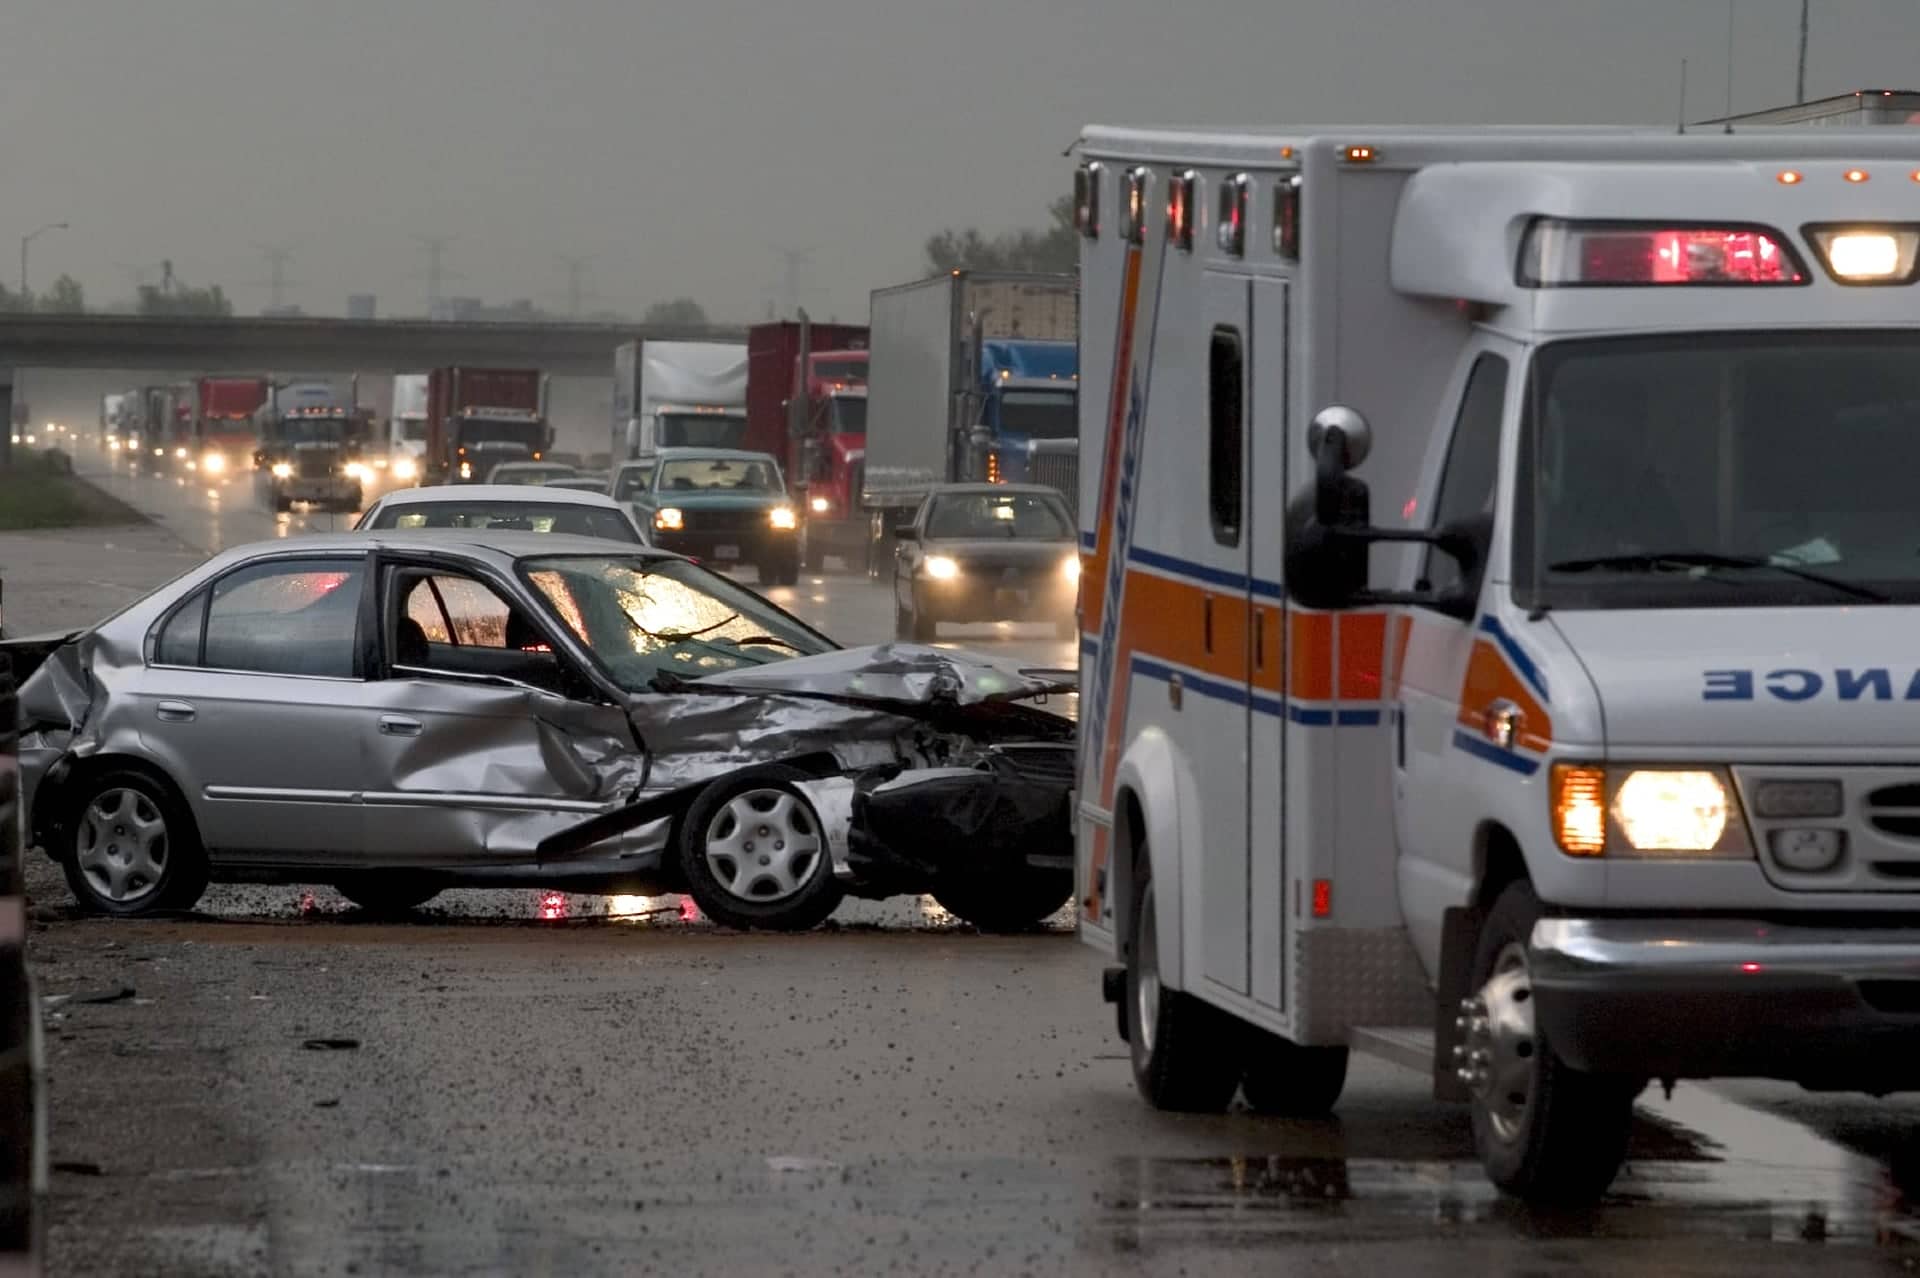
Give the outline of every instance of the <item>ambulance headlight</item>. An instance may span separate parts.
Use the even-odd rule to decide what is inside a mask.
[[[1754,855],[1742,812],[1723,768],[1609,768],[1560,764],[1552,769],[1552,803],[1556,842],[1570,855],[1593,857],[1605,855],[1690,858],[1747,858]]]

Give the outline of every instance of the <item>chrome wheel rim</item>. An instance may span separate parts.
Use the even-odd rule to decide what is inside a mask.
[[[89,887],[104,899],[120,904],[133,905],[155,894],[168,866],[169,842],[165,819],[149,795],[133,788],[114,788],[97,795],[84,810],[77,833],[75,861]]]
[[[1485,1114],[1494,1136],[1505,1144],[1513,1144],[1523,1136],[1539,1071],[1539,1054],[1529,965],[1525,945],[1514,941],[1500,950],[1489,978],[1463,1009],[1463,1059],[1459,1073]]]
[[[1153,1050],[1161,988],[1158,972],[1157,927],[1153,897],[1150,889],[1141,903],[1142,914],[1137,942],[1135,989],[1136,1014],[1142,1051],[1150,1055]]]
[[[824,858],[824,842],[809,807],[795,795],[777,788],[748,790],[727,801],[708,823],[704,859],[718,886],[742,901],[761,905],[784,901],[800,893],[816,875]]]

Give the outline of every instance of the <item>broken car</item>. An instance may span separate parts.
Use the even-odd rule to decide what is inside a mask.
[[[22,670],[20,759],[34,843],[61,865],[82,908],[120,916],[191,908],[210,880],[331,883],[368,910],[407,910],[448,887],[534,886],[585,892],[689,892],[709,918],[734,927],[807,928],[825,919],[844,897],[931,892],[950,912],[987,929],[1023,927],[1054,913],[1070,896],[1074,723],[1046,703],[1073,691],[1071,672],[1025,670],[974,654],[901,644],[846,650],[756,594],[677,555],[558,534],[378,531],[264,543],[224,552],[88,632],[3,644]]]

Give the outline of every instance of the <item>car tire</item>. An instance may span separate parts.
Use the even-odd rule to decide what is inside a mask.
[[[1143,850],[1130,928],[1125,987],[1129,1049],[1136,1086],[1144,1098],[1156,1108],[1174,1112],[1221,1113],[1230,1105],[1243,1074],[1245,1036],[1237,1020],[1186,993],[1166,989],[1159,983],[1155,892]]]
[[[800,536],[800,561],[807,573],[818,573],[824,570],[825,554],[803,524]]]
[[[941,907],[983,933],[1010,934],[1031,931],[1062,908],[1071,899],[1074,888],[1074,872],[1063,870],[1026,870],[1008,877],[968,876],[938,884],[930,894]]]
[[[1256,1113],[1278,1117],[1323,1118],[1332,1112],[1343,1090],[1349,1063],[1348,1047],[1303,1047],[1272,1033],[1250,1028],[1247,1032],[1246,1061],[1241,1088],[1249,1107]]]
[[[896,597],[895,606],[895,626],[894,631],[896,640],[907,640],[912,638],[915,632],[916,618],[910,606],[901,602]]]
[[[119,768],[97,772],[76,782],[68,801],[59,857],[75,899],[82,911],[125,917],[192,909],[204,892],[209,880],[209,864],[188,811],[170,788],[142,769]]]
[[[430,877],[391,871],[337,879],[332,886],[361,912],[374,917],[394,917],[406,915],[438,895],[444,889],[440,882]]]
[[[286,513],[291,511],[293,505],[291,498],[279,493],[273,493],[272,498],[272,508],[275,513]]]
[[[678,825],[677,842],[681,870],[697,906],[715,923],[742,930],[804,931],[816,926],[832,914],[845,895],[833,869],[826,833],[809,803],[794,788],[794,782],[810,779],[809,774],[785,765],[767,765],[735,773],[702,789]]]
[[[1471,1122],[1477,1149],[1489,1178],[1501,1189],[1526,1201],[1558,1206],[1588,1205],[1603,1196],[1623,1163],[1641,1081],[1596,1075],[1573,1069],[1560,1060],[1534,1021],[1527,944],[1544,910],[1529,883],[1522,881],[1506,887],[1487,916],[1477,945],[1465,1013],[1469,1023],[1463,1054],[1470,1067],[1477,1052],[1487,1053],[1480,1079],[1469,1082]]]
[[[909,616],[911,624],[906,636],[917,642],[933,642],[937,637],[938,617],[930,613],[916,597],[910,608]]]

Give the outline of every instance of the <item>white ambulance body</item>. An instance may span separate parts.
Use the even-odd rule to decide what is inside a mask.
[[[1533,1198],[1580,1199],[1604,1191],[1621,1158],[1633,1100],[1647,1080],[1746,1075],[1877,1094],[1920,1082],[1920,634],[1920,140],[1898,131],[1678,136],[1598,130],[1379,131],[1284,135],[1089,129],[1080,142],[1076,194],[1082,228],[1082,746],[1077,833],[1082,937],[1124,963],[1107,975],[1143,1094],[1166,1108],[1222,1109],[1239,1086],[1256,1109],[1322,1113],[1337,1101],[1351,1047],[1432,1068],[1440,1097],[1472,1101],[1477,1143],[1495,1182]]]

